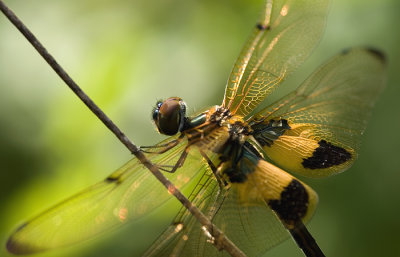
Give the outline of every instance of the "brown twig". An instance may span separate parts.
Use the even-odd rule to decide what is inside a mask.
[[[160,172],[158,168],[151,163],[135,144],[132,143],[127,137],[113,122],[81,89],[58,63],[26,26],[22,22],[5,4],[2,0],[0,0],[0,9],[10,21],[26,38],[53,69],[58,75],[81,100],[103,123],[108,129],[112,131],[119,140],[129,149],[131,153],[135,155],[144,166],[151,171],[156,178],[163,184],[165,188],[179,200],[191,214],[195,216],[200,223],[207,228],[207,229],[215,239],[219,239],[217,243],[219,247],[221,246],[225,250],[233,257],[245,257],[245,254],[231,241],[197,208]]]

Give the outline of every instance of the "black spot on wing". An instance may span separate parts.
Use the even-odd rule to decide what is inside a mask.
[[[381,51],[377,49],[370,47],[369,46],[366,50],[371,54],[381,61],[384,65],[386,62],[386,58],[385,54]]]
[[[105,181],[110,183],[117,182],[119,179],[119,177],[107,177],[105,180]]]
[[[112,174],[103,180],[106,181],[104,182],[111,183],[120,184],[122,182],[121,179],[121,174],[117,176],[113,176],[113,174]]]
[[[382,51],[372,47],[367,47],[363,49],[374,57],[378,59],[381,63],[386,64],[386,57],[384,53]],[[342,50],[341,54],[343,55],[347,55],[347,54],[351,53],[351,52],[353,48],[348,48],[343,50]]]
[[[266,26],[261,24],[262,23],[259,23],[256,25],[257,29],[258,29],[262,31],[263,30],[270,30],[270,26]]]
[[[321,169],[328,168],[334,166],[339,165],[351,159],[352,155],[348,151],[343,148],[334,145],[324,140],[319,141],[319,146],[314,151],[312,156],[303,160],[302,164],[304,168],[313,169]]]
[[[287,225],[292,226],[298,223],[306,214],[308,209],[309,197],[305,187],[297,180],[293,179],[284,189],[281,193],[280,198],[281,199],[271,200],[267,203],[273,211],[274,210],[282,221]]]

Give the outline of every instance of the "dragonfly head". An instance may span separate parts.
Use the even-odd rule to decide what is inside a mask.
[[[152,118],[158,130],[161,134],[168,135],[174,135],[183,129],[185,122],[186,108],[186,104],[181,98],[177,97],[171,97],[163,101],[158,101],[155,108],[153,110],[152,114]]]

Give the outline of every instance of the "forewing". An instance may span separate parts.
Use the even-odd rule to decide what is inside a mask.
[[[284,168],[310,177],[323,177],[343,171],[352,165],[357,156],[362,135],[364,131],[373,106],[384,85],[385,77],[385,60],[383,54],[376,50],[363,48],[355,48],[344,52],[331,60],[314,73],[294,92],[286,96],[257,114],[251,119],[253,124],[260,127],[267,124],[281,124],[288,123],[286,129],[275,130],[278,134],[271,138],[271,133],[260,130],[256,133],[255,137],[262,145],[268,156],[275,162]]]
[[[7,243],[7,247],[10,252],[20,254],[27,254],[76,243],[94,236],[132,220],[139,218],[148,213],[167,201],[172,196],[157,180],[135,157],[104,180],[69,198],[55,206],[45,211],[22,225],[12,234]],[[165,174],[178,188],[183,189],[193,179],[197,179],[207,164],[196,154],[190,154],[185,162],[190,166],[190,170],[183,167],[173,174]],[[155,164],[174,165],[187,143],[183,140],[179,145],[167,152],[159,155],[155,154],[150,156],[150,160]]]
[[[259,22],[241,52],[232,70],[226,87],[224,99],[222,105],[227,108],[234,114],[246,116],[291,73],[307,58],[316,45],[320,38],[324,29],[327,12],[328,0],[284,0],[278,1],[268,0]]]
[[[207,215],[214,224],[248,256],[258,256],[290,236],[282,222],[267,204],[282,200],[281,194],[294,178],[278,168],[260,159],[260,164],[256,168],[253,176],[243,183],[234,183],[229,188],[221,189],[210,170],[207,178],[200,182],[191,195],[191,201]],[[186,209],[182,209],[171,225],[159,238],[143,256],[195,256],[199,257],[230,256],[226,251],[220,251],[211,243],[214,239],[205,231],[197,221]],[[311,217],[317,203],[317,195],[305,185],[310,195],[307,212],[302,221],[307,222]],[[258,178],[266,178],[270,179],[262,181]],[[266,199],[260,199],[261,195],[265,195]],[[289,206],[293,206],[293,200]]]

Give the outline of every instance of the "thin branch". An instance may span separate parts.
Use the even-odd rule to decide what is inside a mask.
[[[53,69],[58,75],[81,100],[103,123],[108,129],[112,131],[119,140],[129,149],[131,153],[135,155],[144,166],[151,171],[156,178],[163,184],[166,189],[180,201],[185,208],[191,212],[203,226],[205,226],[212,236],[217,240],[216,247],[221,247],[234,257],[245,257],[246,255],[231,241],[197,208],[160,172],[158,168],[151,163],[135,144],[132,143],[127,137],[85,93],[82,90],[72,79],[31,32],[22,22],[5,4],[2,0],[0,0],[0,9],[10,21],[25,37]]]

